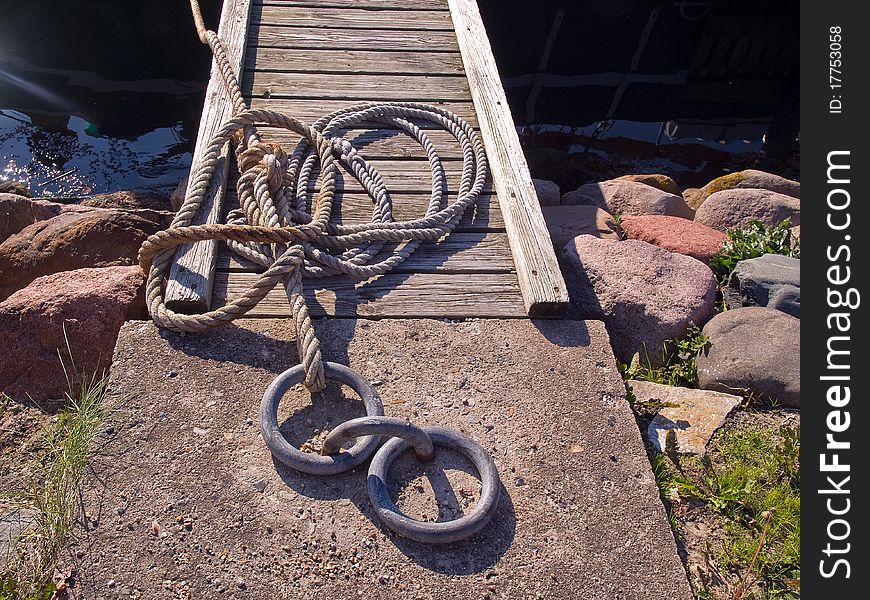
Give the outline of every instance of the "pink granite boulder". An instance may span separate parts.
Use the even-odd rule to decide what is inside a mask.
[[[0,391],[16,399],[30,399],[42,403],[63,398],[69,388],[60,357],[63,355],[68,374],[72,377],[73,394],[82,382],[96,373],[98,377],[110,366],[117,333],[126,319],[144,317],[144,276],[138,265],[100,268],[88,268],[42,276],[0,303],[0,346],[3,350],[3,358],[0,362]],[[72,353],[72,360],[67,351],[67,341]]]
[[[567,267],[565,274],[571,298],[580,319],[604,319],[611,337],[611,344],[618,359],[626,364],[637,351],[654,365],[662,364],[664,341],[682,336],[692,323],[701,327],[714,313],[716,281],[712,271],[707,265],[691,257],[670,252],[659,247],[639,240],[617,241],[582,235],[570,242],[564,249]]]
[[[618,229],[612,216],[604,210],[594,206],[578,205],[574,206],[543,206],[542,211],[553,245],[559,254],[566,244],[579,235],[592,235],[596,237],[619,240]]]
[[[646,184],[627,180],[612,180],[596,183],[589,183],[563,195],[561,199],[561,205],[595,205],[613,214],[618,213],[622,216],[652,214],[667,215],[692,219],[694,213],[680,196],[668,193]]]
[[[145,239],[162,228],[160,224],[125,211],[92,209],[87,209],[82,212],[64,212],[45,221],[40,221],[26,227],[0,244],[0,302],[38,277],[57,272],[83,268],[128,265],[135,264],[139,248]]]
[[[706,263],[721,250],[723,244],[726,239],[726,234],[696,222],[676,217],[657,215],[643,215],[639,216],[628,216],[623,219],[621,225],[624,232],[629,239],[636,239],[656,245],[669,251],[690,256]]]
[[[756,220],[768,226],[774,226],[789,218],[791,226],[800,225],[800,200],[796,198],[768,190],[744,188],[735,188],[714,193],[706,199],[696,212],[695,221],[723,232],[733,229],[747,226],[751,221]]]

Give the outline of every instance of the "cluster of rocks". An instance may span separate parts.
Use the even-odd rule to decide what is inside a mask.
[[[675,429],[680,452],[702,452],[706,441],[744,397],[769,400],[791,407],[800,407],[799,351],[800,347],[800,261],[786,256],[766,255],[738,263],[722,300],[727,310],[717,313],[717,280],[708,263],[722,248],[729,230],[743,227],[756,220],[773,227],[788,218],[799,236],[800,214],[799,183],[762,171],[748,170],[719,177],[702,188],[682,190],[673,179],[663,175],[632,175],[585,185],[563,194],[553,182],[535,180],[547,225],[561,261],[576,318],[601,319],[606,323],[614,353],[620,362],[627,363],[638,357],[655,368],[667,361],[666,341],[682,337],[692,326],[700,327],[711,343],[697,359],[699,389],[671,387],[648,382],[629,382],[638,401],[663,407],[650,425],[649,438],[662,449],[668,429]]]
[[[127,192],[62,201],[34,199],[24,190],[15,188],[12,193],[0,193],[0,346],[6,351],[0,364],[0,391],[17,400],[30,400],[49,407],[96,374],[108,369],[119,329],[126,319],[147,317],[144,301],[144,277],[136,261],[139,246],[148,236],[168,226],[173,216],[168,198],[156,194]]]

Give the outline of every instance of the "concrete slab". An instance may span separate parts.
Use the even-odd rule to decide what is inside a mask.
[[[378,385],[387,414],[460,429],[482,444],[495,458],[505,488],[493,522],[472,539],[444,546],[429,546],[401,539],[378,522],[367,500],[364,468],[341,476],[320,478],[296,473],[274,462],[260,438],[256,421],[261,395],[272,378],[296,362],[291,323],[284,320],[243,320],[206,334],[161,334],[150,322],[128,322],[119,337],[107,401],[114,407],[103,452],[93,463],[84,506],[90,515],[71,550],[78,569],[76,597],[263,598],[692,598],[689,588],[602,323],[595,321],[480,320],[455,323],[431,320],[330,320],[315,323],[327,358],[353,367]],[[472,505],[479,490],[473,467],[451,452],[440,451],[435,465],[422,466],[406,455],[391,470],[396,503],[412,516],[449,517]],[[347,418],[361,414],[361,405],[349,391],[332,387],[312,404],[303,390],[290,390],[281,417],[289,439],[298,445]]]

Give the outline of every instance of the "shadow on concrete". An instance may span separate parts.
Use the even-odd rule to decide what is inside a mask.
[[[231,363],[263,369],[278,374],[299,363],[293,329],[287,331],[285,340],[249,330],[232,322],[210,331],[190,333],[177,333],[162,329],[160,334],[174,350],[206,360]]]
[[[586,347],[590,345],[591,341],[588,329],[584,321],[580,320],[566,319],[531,319],[532,323],[539,332],[550,342],[555,345],[563,348]]]

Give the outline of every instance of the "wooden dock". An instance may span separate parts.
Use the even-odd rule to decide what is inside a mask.
[[[284,112],[308,124],[337,109],[364,101],[411,101],[429,103],[455,112],[480,131],[490,163],[491,183],[474,211],[469,211],[453,233],[438,243],[423,244],[410,259],[388,274],[359,283],[346,276],[305,281],[311,315],[346,317],[494,317],[559,316],[567,310],[567,294],[540,210],[475,0],[226,0],[219,35],[242,66],[240,84],[249,106]],[[393,198],[395,219],[406,220],[423,216],[431,193],[429,165],[421,148],[403,133],[374,125],[342,132],[381,173]],[[262,269],[231,254],[224,244],[204,242],[181,252],[166,295],[170,305],[194,310],[222,305],[251,284]],[[373,203],[352,175],[340,179],[336,223],[368,222]],[[444,162],[448,178],[448,196],[456,193],[462,164],[460,150],[447,131],[428,132]],[[205,144],[228,109],[215,79],[209,89],[198,146]],[[216,218],[238,204],[234,188],[237,171],[230,165],[227,184],[213,184],[215,206],[205,208],[198,222]],[[290,316],[286,295],[279,286],[247,315],[254,317]],[[261,137],[292,150],[298,138],[287,131],[260,127]]]

